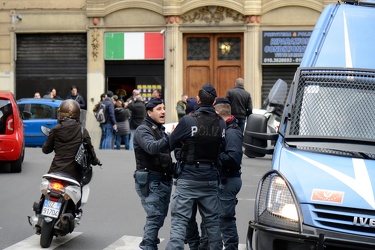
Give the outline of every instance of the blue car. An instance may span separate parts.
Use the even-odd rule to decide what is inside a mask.
[[[62,101],[63,100],[59,100],[40,98],[25,98],[17,101],[17,104],[23,118],[24,129],[25,139],[25,146],[30,147],[41,147],[44,143],[47,137],[43,134],[41,130],[41,126],[45,126],[51,128],[57,124],[58,109]]]

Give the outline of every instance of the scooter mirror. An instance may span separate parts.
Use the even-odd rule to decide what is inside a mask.
[[[51,129],[45,126],[41,126],[41,130],[44,135],[48,136],[50,132]]]

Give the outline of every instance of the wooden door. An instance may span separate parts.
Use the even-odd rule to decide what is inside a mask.
[[[224,97],[227,90],[233,88],[235,79],[239,77],[243,77],[243,34],[184,34],[184,92],[188,94],[189,97],[193,97],[197,96],[199,90],[203,84],[208,83],[212,84],[216,89],[219,97]]]

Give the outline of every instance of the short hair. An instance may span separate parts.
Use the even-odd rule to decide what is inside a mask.
[[[202,89],[200,90],[199,91],[198,95],[200,99],[200,103],[202,104],[209,105],[213,105],[214,101],[215,101],[216,97],[210,94]]]
[[[214,106],[214,107],[216,111],[217,111],[220,116],[230,117],[231,115],[231,108],[230,104],[226,103],[221,103]]]
[[[74,88],[78,90],[78,89],[74,84],[72,87],[71,85],[71,90],[75,89]]]
[[[235,81],[236,85],[239,86],[243,87],[244,85],[244,79],[240,78],[237,78]]]
[[[135,97],[135,101],[139,101],[143,102],[144,101],[142,96],[139,94],[136,96]]]

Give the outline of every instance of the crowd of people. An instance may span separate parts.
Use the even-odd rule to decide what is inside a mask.
[[[105,122],[100,124],[100,127],[102,132],[99,149],[115,149],[120,150],[122,144],[126,150],[134,150],[134,133],[138,126],[142,123],[146,116],[146,108],[144,99],[141,94],[140,90],[134,89],[131,96],[124,101],[124,97],[119,97],[111,91],[102,94],[100,102],[92,109],[95,115],[98,111],[99,103],[103,103],[105,106]]]
[[[57,95],[57,92],[55,88],[52,88],[46,92],[43,96],[39,93],[41,92],[35,92],[34,94],[34,98],[42,98],[60,100],[66,100],[71,99],[77,101],[81,109],[85,109],[86,107],[86,103],[82,95],[79,94],[77,86],[73,85],[70,89],[71,93],[67,95],[65,99],[60,97],[61,96]]]

